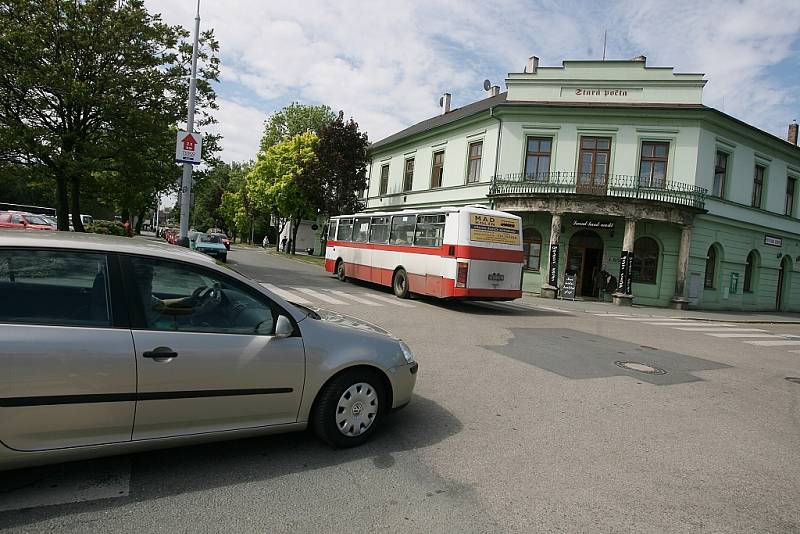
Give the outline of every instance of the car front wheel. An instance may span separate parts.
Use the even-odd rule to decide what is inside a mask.
[[[341,374],[324,387],[320,394],[312,412],[311,426],[317,436],[323,441],[336,448],[346,448],[360,445],[367,441],[377,427],[386,411],[386,394],[382,380],[372,371],[357,369]]]

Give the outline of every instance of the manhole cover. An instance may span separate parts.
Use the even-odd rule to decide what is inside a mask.
[[[624,369],[631,370],[646,374],[661,375],[666,374],[666,371],[662,369],[645,364],[637,362],[623,361],[616,361],[614,364]]]
[[[786,380],[791,382],[800,384],[800,377],[785,377]]]

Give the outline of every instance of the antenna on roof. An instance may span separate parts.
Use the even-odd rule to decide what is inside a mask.
[[[439,107],[441,108],[443,105],[443,101],[444,97],[442,95],[439,100]]]
[[[489,91],[491,88],[491,83],[489,79],[485,79],[483,83],[483,88],[485,91]]]
[[[606,59],[606,54],[607,34],[607,30],[604,30],[604,36],[603,51],[603,55],[602,60],[605,61]]]

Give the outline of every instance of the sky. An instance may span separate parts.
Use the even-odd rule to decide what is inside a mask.
[[[672,0],[612,0],[608,2],[565,0],[425,0],[419,1],[201,0],[201,30],[213,28],[220,45],[221,77],[216,87],[218,104],[216,132],[223,134],[221,159],[229,162],[255,159],[265,119],[289,103],[324,104],[355,119],[373,142],[438,113],[438,99],[443,92],[451,92],[454,109],[485,97],[482,85],[487,78],[505,90],[504,80],[508,72],[522,72],[529,56],[538,55],[541,66],[559,66],[564,59],[602,59],[604,34],[607,30],[607,59],[626,59],[645,54],[648,66],[674,66],[676,72],[703,72],[708,80],[704,93],[704,104],[716,108],[785,139],[789,122],[800,118],[800,0]],[[161,13],[165,22],[193,28],[195,4],[188,0],[145,0],[150,12]]]

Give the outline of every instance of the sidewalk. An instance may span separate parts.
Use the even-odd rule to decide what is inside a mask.
[[[800,324],[800,313],[788,312],[768,312],[722,311],[680,310],[635,305],[630,307],[616,306],[609,302],[603,302],[574,300],[546,299],[534,295],[524,294],[522,300],[524,304],[533,306],[546,307],[572,313],[578,313],[632,315],[659,318],[675,318],[719,322],[746,323]]]

